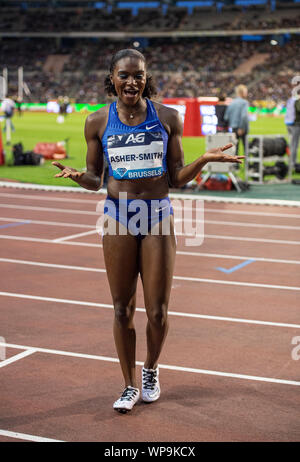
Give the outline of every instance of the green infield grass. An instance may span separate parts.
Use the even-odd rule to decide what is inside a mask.
[[[5,165],[0,166],[0,178],[30,183],[50,185],[73,186],[77,186],[72,180],[53,178],[58,169],[52,165],[51,160],[45,161],[41,166],[13,166],[12,146],[17,143],[22,143],[25,151],[32,150],[37,142],[54,142],[68,140],[67,144],[68,148],[68,158],[63,160],[62,163],[78,169],[85,169],[86,145],[84,135],[84,125],[87,114],[76,113],[68,115],[65,119],[64,123],[57,123],[57,115],[45,113],[35,113],[25,112],[21,117],[17,113],[13,119],[15,129],[12,133],[11,145],[6,145],[6,135],[3,130],[4,126],[3,120],[1,123],[2,137],[5,153]],[[250,134],[280,134],[287,135],[283,117],[265,117],[261,116],[255,121],[250,122]],[[205,152],[205,141],[204,137],[183,137],[183,144],[185,155],[185,164],[189,163]],[[241,167],[238,174],[242,180],[244,177],[244,168]],[[243,150],[241,145],[241,154],[243,154]],[[298,150],[298,160],[300,152]],[[299,174],[294,177],[299,177]]]

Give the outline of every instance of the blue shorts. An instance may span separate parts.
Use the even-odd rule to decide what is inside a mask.
[[[168,197],[161,199],[115,199],[108,196],[107,197],[104,204],[104,215],[107,215],[113,218],[120,223],[134,236],[140,239],[142,239],[151,232],[152,228],[166,218],[174,214],[170,199]]]

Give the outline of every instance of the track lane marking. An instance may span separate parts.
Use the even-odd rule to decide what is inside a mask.
[[[187,367],[172,365],[160,364],[160,368],[163,369],[175,371],[186,372],[200,374],[217,376],[240,379],[246,380],[257,381],[287,385],[300,386],[300,382],[291,380],[266,377],[226,372]],[[77,353],[62,350],[58,350],[12,344],[0,342],[0,346],[23,349],[33,349],[37,352],[65,356],[97,360],[116,363],[119,363],[119,359],[111,357]],[[144,361],[136,361],[136,365],[142,366],[144,365]]]
[[[100,211],[91,211],[75,209],[64,209],[51,207],[37,206],[25,206],[13,204],[1,204],[0,202],[0,207],[11,209],[17,209],[37,211],[53,212],[53,213],[57,212],[61,213],[78,214],[100,216]],[[204,223],[211,224],[232,226],[251,227],[258,227],[265,228],[278,229],[299,230],[300,226],[284,225],[279,225],[247,222],[225,221],[204,219]],[[202,222],[203,220],[184,219],[185,221],[198,222]],[[181,217],[177,217],[179,218],[175,218],[175,223],[183,221]],[[184,209],[191,211],[195,209],[187,207]],[[178,207],[174,206],[174,211],[178,210]],[[205,214],[208,210],[204,209]],[[263,214],[264,217],[268,215]]]
[[[257,228],[280,229],[289,230],[293,230],[297,231],[300,230],[300,226],[279,225],[259,223],[243,222],[223,221],[213,220],[209,220],[205,218],[204,220],[194,219],[189,219],[175,218],[174,223],[188,222],[193,223],[198,223],[211,224],[231,226],[244,227],[251,228],[249,227]]]
[[[3,225],[0,225],[0,229],[4,229],[12,227],[20,226],[25,224],[29,224],[32,222],[29,220],[24,220],[26,221],[22,220],[24,221],[13,222],[7,223]]]
[[[293,260],[281,259],[271,258],[252,256],[233,255],[227,254],[219,254],[199,252],[193,252],[176,250],[176,254],[189,256],[202,257],[214,258],[223,259],[248,260],[250,259],[253,260],[263,262],[267,262],[285,264],[300,264],[300,260]]]
[[[33,348],[30,348],[23,352],[13,356],[7,359],[0,361],[0,368],[4,367],[21,359],[30,355],[31,355],[37,351]]]
[[[229,269],[228,269],[221,267],[216,267],[216,269],[223,272],[227,274],[231,274],[231,273],[244,267],[255,261],[256,260],[250,259],[248,260],[243,262]]]
[[[192,277],[178,276],[174,275],[173,278],[175,280],[179,280],[195,282],[200,282],[220,284],[231,285],[238,285],[248,287],[253,287],[273,289],[278,289],[296,291],[300,291],[300,287],[294,286],[286,286],[271,284],[255,283],[239,281],[227,281],[223,280],[202,278]],[[38,262],[22,260],[11,259],[5,258],[0,258],[0,262],[12,263],[30,265],[36,266],[51,267],[65,269],[83,271],[87,271],[107,273],[105,268],[82,267],[80,266],[66,265],[52,264],[45,262]]]
[[[69,240],[74,239],[85,236],[97,233],[98,232],[96,229],[92,229],[94,230],[87,231],[80,233],[75,234],[66,236],[65,237],[57,238],[53,240],[54,243],[63,242]]]
[[[32,224],[36,224],[48,226],[56,226],[80,228],[91,229],[95,229],[95,225],[82,224],[56,221],[36,220],[30,220],[31,225]],[[13,218],[9,217],[5,218],[6,217],[0,217],[0,221],[8,221],[21,222],[25,219]]]
[[[102,188],[98,191],[93,191],[78,187],[74,187],[46,185],[42,185],[30,183],[24,183],[0,181],[0,187],[25,190],[36,190],[54,193],[67,193],[69,192],[83,194],[93,196],[91,195],[100,196],[107,195],[107,188]],[[258,205],[270,205],[288,207],[300,207],[300,201],[296,200],[265,199],[256,198],[258,199],[235,197],[237,198],[221,197],[210,195],[212,196],[207,195],[203,196],[198,195],[203,201],[229,204]],[[181,200],[186,199],[190,199],[194,200],[198,196],[194,194],[169,193],[169,197],[172,199],[177,199]]]
[[[274,244],[274,243],[278,244],[289,245],[300,245],[300,241],[280,240],[268,239],[247,237],[231,236],[216,235],[204,234],[204,239],[230,240],[248,242],[257,242]],[[30,241],[56,243],[60,243],[54,241],[50,239],[45,239],[29,237],[10,235],[0,234],[0,238],[5,239],[25,240]],[[195,237],[195,233],[182,233],[176,232],[176,236],[184,236],[189,237],[187,236]],[[82,244],[83,245],[96,247],[100,245],[98,244],[75,242],[74,245],[78,245]],[[203,237],[202,233],[200,237]]]
[[[34,435],[26,434],[18,432],[3,430],[0,429],[0,436],[3,436],[18,439],[36,442],[63,442],[65,441],[42,437]]]
[[[255,283],[239,281],[229,281],[214,279],[199,278],[195,277],[190,277],[178,276],[174,275],[173,278],[175,280],[179,280],[195,282],[200,282],[220,284],[250,287],[287,290],[296,291],[300,291],[300,287],[292,286],[287,286],[271,284]],[[37,266],[52,267],[66,269],[82,271],[87,271],[107,273],[105,268],[93,268],[67,265],[51,264],[43,262],[37,262],[22,260],[16,260],[12,259],[0,258],[0,262],[8,262],[12,263],[32,265]]]
[[[287,264],[300,264],[300,260],[291,260],[271,258],[264,257],[236,255],[196,252],[178,250],[175,252],[179,255],[183,255],[201,257],[215,258],[228,259],[235,259],[244,260],[253,259],[257,261],[270,262],[280,263]],[[49,225],[67,227],[75,227],[89,229],[93,229],[96,227],[93,225],[86,225],[74,223],[50,221],[31,220],[31,223],[36,224]],[[0,221],[6,221],[11,220],[18,221],[22,221],[22,219],[12,218],[1,218],[0,216]],[[46,242],[53,243],[53,240],[49,240],[41,240]],[[103,247],[100,243],[91,245],[96,246]],[[81,243],[76,243],[73,245],[80,245]],[[90,245],[92,244],[86,243],[82,243],[82,245],[86,244]],[[20,236],[20,241],[22,238]],[[7,236],[8,238],[11,236]]]
[[[168,315],[174,316],[203,319],[216,321],[241,323],[263,325],[275,327],[283,327],[300,329],[300,324],[283,323],[267,321],[254,320],[239,318],[228,317],[208,315],[203,315],[195,313],[191,313],[172,311],[168,310]],[[114,309],[113,304],[107,304],[94,302],[90,302],[66,299],[48,297],[16,293],[6,292],[0,292],[0,296],[42,301],[54,303],[58,303],[92,307],[110,309]],[[138,308],[137,306],[136,311],[145,313],[146,312],[144,308]]]

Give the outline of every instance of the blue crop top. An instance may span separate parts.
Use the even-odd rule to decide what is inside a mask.
[[[118,180],[125,179],[137,179],[162,176],[167,170],[166,158],[168,138],[168,134],[159,119],[152,101],[146,99],[147,105],[147,119],[142,123],[135,126],[129,126],[122,123],[118,116],[115,101],[110,105],[107,125],[102,138],[103,149],[109,166],[109,175]]]

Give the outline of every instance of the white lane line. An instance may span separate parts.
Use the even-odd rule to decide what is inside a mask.
[[[291,260],[270,258],[253,256],[232,255],[224,254],[214,254],[198,252],[183,251],[177,250],[176,254],[182,255],[202,257],[244,260],[253,259],[257,261],[271,262],[287,264],[300,264],[300,260]],[[35,220],[31,220],[31,223],[38,224],[52,225],[55,226],[78,227],[88,229],[95,229],[95,225],[86,225],[74,223],[45,221]],[[94,247],[102,247],[101,243],[95,244],[77,242],[73,245],[86,245]],[[0,218],[0,221],[5,221],[9,220],[18,222],[22,222],[24,219],[8,218]],[[51,243],[55,242],[52,240],[44,239],[40,239],[41,242]],[[11,239],[15,238],[18,240],[22,240],[22,237],[12,236]],[[39,239],[37,238],[23,238],[27,240],[30,239]],[[4,238],[10,238],[9,234],[8,236],[4,236]],[[65,243],[72,245],[72,243]]]
[[[18,439],[30,441],[35,442],[64,442],[64,441],[53,439],[38,436],[34,435],[26,434],[18,432],[9,431],[0,429],[0,436],[3,436]]]
[[[251,228],[249,227],[258,228],[280,229],[289,230],[300,230],[300,226],[296,226],[278,225],[258,223],[245,222],[225,221],[213,220],[209,220],[205,218],[204,220],[189,219],[185,218],[184,219],[180,217],[181,218],[175,218],[174,222],[177,223],[183,223],[187,222],[192,223],[196,223],[213,224],[225,226],[231,226],[244,227]]]
[[[15,209],[27,210],[43,212],[51,212],[56,213],[73,214],[94,215],[94,216],[99,215],[99,212],[93,211],[82,210],[70,209],[64,209],[52,207],[27,206],[23,205],[1,204],[0,203],[0,207],[4,208]]]
[[[70,235],[63,237],[54,239],[53,242],[56,243],[62,242],[73,239],[89,235],[94,234],[98,232],[97,229],[93,229],[93,230],[88,231],[71,235]]]
[[[205,202],[214,202],[230,204],[260,205],[269,205],[299,207],[300,205],[300,201],[294,200],[266,199],[259,199],[261,198],[253,199],[240,197],[232,198],[226,197],[226,195],[221,196],[194,194],[170,193],[169,195],[170,199],[177,199],[182,200],[186,199],[197,200],[201,200]]]
[[[241,215],[258,216],[267,217],[288,218],[299,218],[300,220],[300,214],[280,213],[272,212],[250,211],[245,210],[223,209],[214,209],[206,208],[205,206],[204,212],[212,213],[231,214],[229,215],[236,214]]]
[[[213,221],[205,219],[206,220],[200,220],[184,219],[185,222],[210,224],[225,225],[247,227],[251,227],[258,228],[256,227],[266,228],[279,229],[296,230],[300,230],[300,226],[287,226],[262,224],[258,223],[236,222]],[[95,228],[96,225],[81,224],[75,223],[56,221],[34,220],[30,220],[30,224],[36,224],[48,226],[54,226],[82,228],[90,229]],[[24,222],[24,219],[13,218],[7,217],[0,217],[0,221],[19,222]],[[174,220],[175,225],[184,221],[180,218]]]
[[[300,382],[291,380],[273,378],[240,374],[235,373],[218,371],[194,368],[170,365],[160,364],[160,368],[175,371],[187,372],[201,374],[233,378],[273,383],[289,385],[300,386]],[[48,349],[44,348],[33,347],[4,343],[0,343],[1,346],[23,349],[34,349],[38,352],[51,354],[64,356],[68,356],[80,358],[91,359],[110,362],[119,363],[119,359],[115,358],[103,356],[93,355],[77,353],[59,350]],[[136,365],[142,366],[144,365],[144,361],[136,361]]]
[[[106,269],[97,268],[87,267],[68,265],[55,264],[40,262],[29,261],[25,260],[21,260],[5,258],[0,258],[0,262],[29,265],[45,267],[54,268],[83,271],[96,272],[106,273]]]
[[[32,348],[29,349],[23,352],[13,356],[5,360],[1,361],[0,362],[0,368],[7,366],[7,365],[17,361],[32,354],[36,352],[36,350]]]
[[[36,224],[48,226],[54,226],[69,227],[78,228],[91,229],[95,229],[95,225],[80,224],[76,223],[63,222],[39,220],[30,220],[30,224]],[[4,218],[0,217],[0,221],[22,222],[25,220],[23,219],[13,218],[7,217],[9,218]]]
[[[203,315],[195,313],[191,313],[172,311],[168,311],[168,314],[172,316],[184,317],[217,321],[226,322],[231,322],[249,324],[263,325],[275,327],[281,327],[294,328],[299,329],[300,325],[296,324],[265,321],[245,319],[239,318],[227,317],[208,315]],[[68,304],[75,305],[92,307],[109,309],[113,309],[113,304],[107,304],[74,300],[56,298],[46,297],[31,295],[16,293],[4,292],[0,292],[0,296],[42,301],[56,303]],[[144,308],[136,308],[136,311],[145,313],[146,312]]]
[[[59,197],[42,195],[38,195],[5,193],[0,193],[0,197],[5,197],[21,199],[26,199],[43,201],[71,203],[87,204],[87,203],[96,205],[99,201],[105,198],[106,194],[104,191],[99,193],[99,199],[87,199],[70,198],[68,193],[65,198]],[[205,212],[212,213],[235,214],[258,216],[268,217],[289,218],[300,218],[300,214],[290,213],[266,212],[257,211],[219,209],[205,207]],[[205,197],[195,195],[192,200],[204,200],[205,202]],[[186,198],[186,196],[182,194],[181,200]],[[175,206],[175,210],[179,208]],[[175,198],[176,197],[170,196],[171,197]]]
[[[283,240],[273,239],[256,238],[250,237],[229,236],[223,235],[214,235],[204,233],[204,239],[217,239],[241,241],[252,242],[258,242],[275,244],[294,245],[300,245],[300,241]],[[184,235],[188,236],[188,234],[181,234]],[[193,236],[192,234],[189,235]]]
[[[258,242],[274,244],[293,245],[300,245],[300,241],[280,240],[269,239],[246,237],[215,235],[204,234],[204,239],[218,239],[239,241],[248,242]],[[20,236],[0,234],[0,238],[5,239],[23,240],[40,242],[59,243],[49,239],[32,238]],[[82,245],[94,247],[98,247],[98,244],[94,244],[78,242],[69,242],[70,245]],[[191,233],[180,233],[176,232],[176,236],[185,236],[198,237]],[[202,234],[197,236],[202,238]]]
[[[0,239],[16,240],[21,241],[45,243],[50,244],[69,245],[93,247],[102,247],[101,243],[97,244],[88,243],[80,242],[71,242],[67,241],[59,242],[54,242],[53,240],[40,238],[24,237],[21,236],[7,235],[0,234]]]
[[[181,216],[177,218],[175,214],[175,223],[183,223],[187,222],[196,223],[212,224],[229,226],[246,227],[261,228],[278,229],[295,230],[299,230],[300,226],[277,225],[260,223],[242,222],[229,221],[213,220],[206,219],[202,220],[191,219],[185,218],[184,220]],[[30,219],[30,223],[35,224],[46,225],[76,227],[81,227],[92,228],[92,225],[79,224],[66,222],[35,220]],[[6,221],[23,222],[25,219],[9,218],[11,217],[3,218],[1,216],[0,221]]]
[[[181,280],[195,282],[200,282],[220,284],[230,285],[234,285],[252,287],[264,288],[277,289],[297,291],[300,291],[300,287],[294,286],[285,286],[272,284],[254,283],[238,281],[230,281],[210,279],[203,278],[191,277],[178,276],[174,275],[172,279]],[[61,268],[73,270],[86,271],[101,272],[105,273],[107,269],[81,267],[69,265],[50,264],[42,262],[36,262],[21,260],[16,260],[10,259],[0,258],[0,261],[2,261],[14,263],[33,265],[39,266]]]
[[[184,219],[185,222],[210,224],[225,225],[233,226],[250,227],[258,228],[256,227],[266,228],[279,229],[296,230],[296,231],[300,230],[300,226],[291,226],[271,225],[256,223],[235,222],[213,221],[205,219],[206,220],[200,220]],[[76,228],[95,229],[96,225],[81,224],[75,223],[55,221],[31,220],[30,218],[30,224],[36,224],[48,226],[75,227]],[[20,219],[7,217],[0,217],[0,221],[19,222],[24,222],[24,219]],[[180,218],[174,220],[175,225],[184,221]],[[179,232],[178,235],[185,235]]]
[[[20,194],[0,193],[0,197],[15,198],[25,200],[29,199],[32,200],[47,201],[56,202],[73,203],[88,204],[86,203],[94,204],[96,205],[101,198],[97,200],[85,199],[80,199],[70,198],[68,194],[65,198],[60,197],[56,197],[47,195],[40,195]],[[103,198],[105,198],[105,195],[103,195]]]
[[[69,214],[79,214],[99,216],[101,215],[100,211],[92,211],[72,209],[64,209],[48,207],[32,206],[24,206],[12,204],[0,204],[0,207],[7,208],[27,210],[38,211],[66,213]],[[251,223],[227,221],[209,220],[205,219],[204,223],[208,224],[225,225],[230,226],[251,227],[255,227],[276,229],[280,229],[299,230],[300,228],[299,226],[276,225],[259,223]],[[186,219],[185,218],[184,222],[200,222],[200,220]],[[175,214],[175,222],[181,222],[182,220],[180,215],[177,219]],[[188,210],[193,210],[193,208],[188,208]],[[177,207],[174,207],[175,212],[176,211]],[[204,210],[205,214],[207,211],[205,208]],[[267,216],[264,213],[263,216]]]
[[[96,205],[101,198],[101,193],[98,199],[87,199],[70,198],[68,194],[65,198],[46,195],[40,195],[22,194],[4,193],[0,193],[0,197],[15,198],[25,200],[29,199],[32,200],[44,201],[57,202],[72,203],[87,204],[87,203]],[[205,207],[205,211],[212,213],[230,213],[248,215],[275,217],[281,217],[300,218],[300,214],[281,213],[271,212],[266,213],[258,211],[233,210],[226,210],[210,208]],[[201,200],[205,200],[205,198],[200,196],[194,196],[194,200],[200,199]],[[105,198],[106,194],[102,193],[103,199]],[[181,200],[186,197],[182,195]]]
[[[296,291],[300,291],[300,287],[290,286],[275,285],[258,283],[254,283],[235,281],[216,280],[212,279],[200,278],[187,277],[179,276],[173,276],[173,279],[189,281],[194,282],[200,282],[217,284],[232,285],[238,286],[253,287],[259,288],[278,289]]]
[[[27,210],[43,212],[63,213],[66,214],[80,214],[87,215],[100,216],[100,211],[90,211],[86,210],[70,209],[65,209],[52,207],[32,206],[19,205],[11,204],[4,204],[0,203],[0,207],[4,208],[22,210]],[[174,206],[175,212],[178,208],[175,206],[175,208]],[[206,208],[203,213],[207,212]],[[189,210],[193,210],[193,208],[189,208]],[[261,215],[266,216],[266,213]]]
[[[246,260],[252,259],[253,260],[257,261],[274,263],[287,264],[300,264],[300,260],[292,260],[280,259],[260,257],[246,256],[233,255],[225,254],[214,254],[198,252],[193,252],[183,251],[177,250],[175,254],[182,255],[201,257],[216,258],[223,259]]]
[[[300,207],[300,201],[294,200],[266,199],[259,199],[261,198],[253,199],[240,197],[232,198],[226,197],[226,195],[221,197],[212,195],[190,194],[174,193],[170,193],[169,196],[172,199],[193,199],[191,200],[199,199],[207,202],[230,203],[238,204],[267,205],[298,207]],[[107,195],[107,188],[102,188],[98,191],[93,191],[78,187],[74,187],[46,185],[42,185],[30,183],[23,183],[0,181],[0,187],[27,190],[35,190],[59,193],[61,192],[66,193],[70,192],[74,193],[94,195],[96,196]]]

